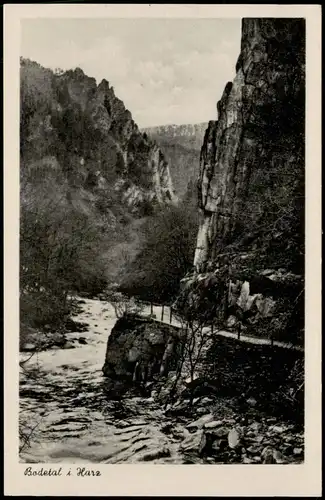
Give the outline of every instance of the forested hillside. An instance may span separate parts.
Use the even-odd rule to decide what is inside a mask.
[[[169,163],[172,180],[178,195],[182,198],[189,189],[189,183],[196,182],[198,176],[200,152],[207,123],[200,123],[198,124],[172,125],[160,126],[143,129],[146,133],[158,143]]]
[[[69,294],[84,292],[95,293],[101,290],[109,280],[114,280],[128,258],[135,255],[138,242],[138,228],[146,217],[153,215],[176,201],[167,161],[156,143],[140,132],[122,101],[115,96],[114,88],[105,79],[97,86],[95,79],[85,75],[81,69],[55,72],[29,60],[21,59],[20,154],[21,201],[20,241],[21,265],[21,320],[33,326],[43,326],[60,320],[69,309],[67,301]]]

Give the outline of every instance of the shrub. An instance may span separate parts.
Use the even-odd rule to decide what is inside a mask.
[[[129,298],[118,291],[118,286],[113,284],[107,287],[102,294],[103,298],[113,306],[115,314],[118,319],[128,315],[137,315],[141,313],[144,309],[144,305],[137,301],[133,298]]]

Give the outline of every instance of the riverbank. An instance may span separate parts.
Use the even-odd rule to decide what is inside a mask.
[[[173,463],[177,464],[204,463],[301,463],[303,459],[303,427],[279,417],[270,416],[254,406],[254,399],[240,407],[237,398],[215,394],[196,396],[190,409],[186,398],[165,408],[148,387],[136,386],[120,397],[112,398],[108,392],[108,382],[102,373],[108,336],[116,321],[112,307],[97,300],[84,299],[74,319],[79,322],[88,324],[86,332],[69,332],[66,337],[71,347],[50,349],[35,354],[24,366],[20,374],[20,415],[21,431],[28,431],[28,425],[35,429],[30,436],[30,446],[22,440],[21,461],[27,463]],[[27,358],[24,352],[20,360]],[[85,342],[79,343],[81,336]]]

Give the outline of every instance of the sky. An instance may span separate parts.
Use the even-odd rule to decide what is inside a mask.
[[[49,68],[73,69],[79,66],[89,76],[96,78],[98,84],[104,77],[113,86],[117,95],[131,112],[136,123],[141,127],[170,124],[201,123],[216,118],[216,103],[220,99],[226,83],[234,79],[236,62],[240,51],[241,19],[193,19],[112,18],[108,19],[56,19],[36,18],[23,20],[21,26],[21,55]]]

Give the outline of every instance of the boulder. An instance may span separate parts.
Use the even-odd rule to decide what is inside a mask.
[[[247,404],[248,402],[249,406],[255,407],[257,403],[256,399],[252,397],[251,396],[248,400],[247,398]]]
[[[255,432],[259,432],[261,430],[262,426],[263,425],[259,422],[253,422],[249,427],[251,430]]]
[[[72,349],[76,347],[73,343],[74,342],[67,342],[61,347],[64,349]]]
[[[141,461],[149,461],[156,460],[162,458],[170,457],[171,455],[170,449],[166,446],[163,447],[156,450],[149,451],[143,454],[139,459]]]
[[[127,315],[118,319],[108,338],[104,367],[102,368],[104,375],[114,380],[118,378],[128,381],[147,383],[147,381],[152,381],[155,375],[167,375],[176,365],[179,353],[178,351],[180,344],[181,331],[174,326],[158,323],[149,318],[143,318],[133,315]]]
[[[276,461],[274,457],[274,449],[270,446],[268,446],[263,449],[261,454],[261,458],[264,464],[272,464],[276,463]]]
[[[278,464],[282,464],[287,463],[287,460],[284,456],[279,450],[273,450],[273,457],[276,463]]]
[[[203,453],[204,449],[206,446],[206,437],[202,429],[201,430],[197,430],[195,433],[188,435],[185,439],[180,445],[180,450],[186,453],[194,453],[200,455]]]
[[[202,429],[208,422],[212,422],[214,419],[213,415],[210,413],[201,417],[197,420],[193,422],[192,422],[186,426],[189,429],[197,428],[198,429]]]
[[[208,422],[207,421],[204,425],[204,428],[207,429],[214,429],[223,425],[223,421],[219,420],[213,420]]]
[[[250,453],[250,454],[255,456],[257,453],[261,451],[261,446],[257,445],[253,445],[247,448],[247,452]]]
[[[241,432],[237,429],[234,428],[230,430],[228,434],[228,442],[229,446],[231,449],[235,449],[239,447],[241,443]]]
[[[283,426],[271,426],[270,429],[270,431],[273,431],[274,433],[281,434],[285,432],[286,428]]]

